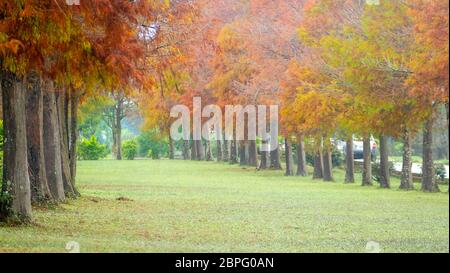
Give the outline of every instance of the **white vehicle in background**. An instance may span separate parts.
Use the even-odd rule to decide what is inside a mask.
[[[362,140],[358,138],[354,138],[353,147],[354,155],[354,159],[357,160],[362,160],[364,157],[363,148],[364,144]],[[378,149],[378,145],[374,138],[372,136],[371,138],[371,150],[372,160],[375,161]],[[341,140],[336,140],[335,142],[336,148],[340,151],[345,155],[346,153],[346,142]]]

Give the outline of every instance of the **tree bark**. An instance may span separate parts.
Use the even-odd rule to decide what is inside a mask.
[[[280,158],[279,147],[275,148],[277,149],[271,151],[270,154],[270,168],[277,170],[282,170],[282,167],[280,162]]]
[[[26,89],[23,81],[10,73],[4,73],[1,80],[2,91],[4,129],[4,168],[2,194],[8,191],[12,198],[12,213],[22,221],[27,223],[32,217],[30,181],[28,171],[27,146],[26,113]]]
[[[405,129],[403,135],[403,159],[402,172],[400,189],[409,190],[413,190],[414,188],[412,172],[412,149],[411,151],[412,142],[410,133],[408,129]]]
[[[190,148],[190,141],[188,140],[183,140],[183,159],[185,160],[189,160],[191,159]]]
[[[353,136],[350,136],[346,142],[346,168],[345,183],[355,183],[354,172],[354,146]]]
[[[210,140],[207,140],[205,143],[205,160],[208,161],[212,161],[213,159],[211,148],[211,144]]]
[[[197,158],[198,161],[202,161],[205,160],[205,151],[202,142],[202,140],[196,140],[194,141],[195,145]]]
[[[388,137],[384,135],[380,136],[380,186],[383,188],[390,188],[390,171],[389,160],[388,141]]]
[[[239,144],[239,158],[240,166],[247,166],[248,164],[246,152],[246,145],[245,141],[240,141]]]
[[[248,156],[249,154],[248,161],[248,165],[253,167],[257,167],[258,165],[258,164],[257,145],[255,140],[249,140],[248,143]]]
[[[365,137],[363,140],[363,158],[364,156],[363,163],[362,186],[372,186],[373,184],[372,171],[372,165],[371,148],[371,144],[370,137]]]
[[[43,203],[51,200],[52,198],[48,184],[45,169],[45,163],[43,139],[43,96],[42,94],[40,77],[35,73],[30,73],[27,78],[26,107],[27,140],[28,154],[29,175],[31,188],[31,198],[33,203]]]
[[[285,138],[285,153],[286,165],[286,169],[285,176],[294,176],[293,163],[292,146],[289,139],[287,138]]]
[[[314,168],[313,179],[323,179],[323,156],[322,145],[323,147],[322,140],[320,139],[316,139],[315,143],[316,147],[316,152],[314,158]]]
[[[69,99],[70,101],[70,139],[69,150],[70,168],[71,180],[76,190],[76,176],[77,156],[77,152],[78,130],[78,112],[79,96],[72,92]]]
[[[173,140],[170,136],[169,134],[169,158],[170,160],[174,160],[175,158],[174,145]]]
[[[196,161],[198,160],[197,147],[197,143],[194,139],[191,143],[191,160]]]
[[[116,114],[115,112],[116,124],[116,149],[117,147],[116,155],[116,159],[118,160],[122,160],[122,134],[121,136],[122,130],[122,123],[123,107],[124,101],[123,103],[123,98],[120,96],[117,100],[116,109],[115,107]]]
[[[223,155],[222,146],[222,142],[219,140],[216,141],[217,147],[216,146],[217,156],[217,162],[219,162],[223,161]]]
[[[230,142],[228,140],[224,140],[223,143],[223,148],[222,159],[224,162],[228,162],[230,160],[230,156],[229,152]]]
[[[65,199],[63,179],[61,165],[62,167],[61,158],[61,147],[59,131],[58,116],[55,94],[53,88],[53,82],[45,81],[45,90],[43,102],[44,108],[44,113],[43,117],[44,123],[44,151],[47,179],[53,198],[57,201],[64,201]]]
[[[237,142],[236,140],[232,140],[231,142],[230,149],[230,164],[236,164],[238,163],[237,148]]]
[[[261,151],[261,158],[259,166],[259,169],[262,170],[270,168],[270,156],[268,151]],[[266,141],[262,141],[263,145],[267,145],[268,143]]]
[[[334,182],[333,173],[332,156],[331,145],[330,141],[326,141],[324,149],[323,160],[323,180],[326,182]]]
[[[308,175],[307,171],[306,162],[306,158],[304,146],[303,136],[301,135],[298,136],[297,147],[297,176],[301,176],[305,177]]]
[[[422,177],[422,191],[429,192],[440,192],[439,188],[436,182],[434,166],[432,147],[433,141],[433,125],[434,121],[432,116],[425,121],[423,132],[423,154]]]
[[[61,155],[61,166],[62,174],[64,189],[66,197],[75,197],[78,195],[75,190],[71,180],[70,164],[69,155],[68,132],[67,124],[68,116],[67,109],[68,111],[68,103],[66,90],[62,90],[55,94],[57,102],[58,119],[59,131],[59,135]]]

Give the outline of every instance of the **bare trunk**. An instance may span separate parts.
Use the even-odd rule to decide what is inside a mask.
[[[173,140],[170,136],[169,134],[169,158],[170,160],[174,160],[175,158],[174,145]]]
[[[238,163],[237,150],[237,142],[236,140],[232,140],[231,142],[230,151],[230,164],[236,164]]]
[[[205,143],[205,160],[208,161],[212,161],[213,159],[211,148],[211,144],[210,140],[207,140]]]
[[[78,107],[79,99],[76,94],[72,93],[70,96],[70,139],[69,152],[70,166],[71,180],[76,190],[75,184],[76,186],[76,176],[77,156],[77,152],[78,130]]]
[[[279,147],[275,148],[277,149],[271,151],[270,154],[270,168],[277,170],[282,170],[281,164],[280,162],[280,158]]]
[[[10,73],[5,73],[1,79],[3,103],[4,135],[5,139],[4,148],[4,167],[2,196],[7,190],[12,198],[12,213],[22,221],[26,222],[30,220],[32,215],[30,181],[28,172],[27,147],[26,114],[26,89],[22,80]]]
[[[380,137],[380,186],[383,188],[390,188],[390,173],[389,160],[388,141],[388,137],[383,135],[381,136]]]
[[[29,174],[31,189],[31,198],[33,203],[40,203],[50,201],[52,198],[48,184],[45,169],[45,163],[43,139],[43,97],[41,87],[41,83],[39,75],[33,73],[28,75],[27,81],[26,106],[27,141],[28,151]]]
[[[74,197],[78,195],[75,190],[71,180],[70,164],[69,155],[68,133],[67,122],[67,114],[68,105],[67,94],[65,90],[63,90],[56,94],[57,104],[58,117],[59,131],[59,135],[61,154],[61,165],[62,175],[65,193],[67,197]]]
[[[111,133],[112,131],[112,141],[113,139],[112,148],[112,155],[115,157],[117,154],[117,139],[116,135],[117,129],[116,130],[115,120],[112,124]]]
[[[334,181],[333,174],[332,155],[332,147],[330,142],[328,138],[326,138],[324,149],[323,160],[323,180],[327,182],[332,182]]]
[[[304,146],[303,136],[301,135],[298,136],[297,151],[297,176],[301,176],[305,177],[308,175],[306,165],[306,158]]]
[[[433,137],[433,125],[434,121],[432,116],[426,120],[423,131],[423,155],[422,178],[422,190],[426,192],[439,192],[439,188],[436,182],[434,166],[433,155],[432,151]]]
[[[323,157],[322,144],[322,140],[318,139],[316,139],[315,144],[317,146],[314,158],[314,168],[313,179],[322,179],[323,177]]]
[[[351,136],[346,142],[346,159],[345,157],[346,163],[346,168],[345,183],[355,183],[354,172],[354,151],[353,147],[354,145],[353,136]]]
[[[222,144],[223,143],[219,140],[216,141],[217,147],[216,146],[217,156],[217,161],[219,162],[223,160]]]
[[[270,156],[268,151],[261,151],[261,158],[259,166],[260,171],[262,169],[266,169],[270,168]],[[263,145],[267,145],[268,143],[266,141],[262,141]]]
[[[115,110],[116,111],[115,115],[116,121],[116,148],[117,149],[116,154],[116,159],[118,160],[122,160],[122,135],[121,137],[122,129],[122,125],[121,120],[122,122],[123,108],[123,98],[118,98]]]
[[[250,140],[248,143],[248,165],[250,166],[257,167],[258,165],[257,147],[256,141],[254,140]]]
[[[64,201],[65,199],[63,179],[61,165],[62,167],[61,158],[61,147],[59,131],[58,116],[55,94],[53,88],[53,83],[46,80],[45,85],[46,89],[44,95],[44,113],[43,117],[44,123],[44,150],[47,179],[53,198],[57,201]]]
[[[190,146],[190,141],[188,140],[183,140],[183,159],[185,160],[189,160],[191,159]]]
[[[285,153],[286,165],[286,169],[285,176],[292,176],[294,175],[293,166],[293,159],[292,150],[292,146],[288,138],[285,138]]]
[[[197,145],[197,143],[194,139],[191,143],[192,148],[191,149],[191,160],[195,161],[198,160]]]
[[[222,158],[224,162],[228,162],[230,159],[229,149],[230,143],[228,140],[224,140],[223,143],[223,149]]]
[[[246,153],[246,145],[245,141],[240,141],[239,144],[239,158],[240,166],[244,166],[248,165],[248,163]]]
[[[409,190],[413,190],[414,188],[412,172],[412,162],[411,137],[410,132],[406,129],[405,128],[403,135],[403,161],[402,170],[401,183],[400,188],[402,189]]]
[[[372,169],[371,144],[370,139],[370,138],[371,137],[365,137],[363,140],[363,158],[364,156],[363,163],[362,186],[373,186]]]
[[[195,140],[194,142],[196,150],[197,160],[202,161],[205,159],[205,153],[204,148],[202,142],[202,140]]]

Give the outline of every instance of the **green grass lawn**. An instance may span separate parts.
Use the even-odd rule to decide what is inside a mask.
[[[404,192],[396,189],[386,190],[343,184],[342,171],[336,173],[337,183],[326,183],[305,178],[285,178],[281,172],[267,171],[261,172],[213,162],[155,161],[146,160],[122,161],[105,160],[96,162],[80,162],[78,169],[78,184],[83,197],[52,209],[34,209],[35,224],[24,227],[0,227],[0,252],[65,252],[66,243],[70,241],[79,242],[82,252],[364,252],[367,241],[379,242],[384,252],[449,252],[449,193],[428,194],[416,191]]]

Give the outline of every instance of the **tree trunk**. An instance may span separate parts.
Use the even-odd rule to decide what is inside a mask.
[[[403,161],[402,170],[401,183],[400,188],[406,190],[413,190],[414,188],[412,172],[412,149],[411,151],[412,142],[410,133],[408,129],[405,129],[403,135]]]
[[[345,183],[355,183],[354,172],[354,146],[353,136],[351,136],[346,142],[346,159],[345,157],[346,163],[346,168]]]
[[[203,161],[205,158],[205,153],[204,148],[202,142],[202,140],[195,140],[194,142],[196,150],[197,160],[199,161]]]
[[[111,130],[112,134],[112,141],[113,139],[112,148],[112,155],[115,157],[117,154],[117,139],[116,135],[117,129],[114,120],[111,125],[112,126]],[[115,120],[115,118],[113,119]]]
[[[297,151],[297,176],[301,176],[305,177],[308,175],[307,171],[306,162],[306,158],[304,146],[303,136],[301,135],[298,136]]]
[[[169,134],[169,158],[170,160],[174,160],[175,158],[174,145],[173,140],[170,136]]]
[[[12,198],[12,213],[22,221],[26,222],[30,220],[32,215],[30,182],[28,170],[27,149],[26,111],[26,89],[23,82],[13,74],[9,73],[4,73],[1,82],[2,87],[4,130],[4,168],[2,194],[8,191]]]
[[[433,155],[432,151],[433,137],[433,125],[434,121],[432,116],[426,120],[423,131],[423,154],[422,177],[422,190],[426,192],[439,192],[439,188],[436,182],[434,166]]]
[[[188,140],[182,140],[183,142],[183,159],[185,160],[189,160],[191,159],[190,148],[190,141]]]
[[[230,142],[228,140],[224,140],[223,143],[223,148],[222,159],[224,162],[228,162],[230,159],[229,150],[229,146]]]
[[[240,166],[244,166],[248,165],[248,163],[246,153],[246,145],[245,141],[240,141],[239,144],[239,158]]]
[[[118,160],[122,160],[122,135],[121,137],[122,129],[122,125],[121,120],[122,122],[123,108],[123,103],[124,103],[122,98],[118,98],[117,102],[115,110],[116,110],[115,116],[116,120],[116,149],[117,147],[116,158]]]
[[[237,142],[236,140],[232,140],[231,142],[230,149],[230,164],[236,164],[238,163],[237,150]]]
[[[217,156],[217,162],[221,162],[223,159],[222,143],[220,140],[218,140],[216,141],[217,147],[216,146]]]
[[[62,167],[61,158],[61,147],[59,131],[58,116],[55,94],[53,88],[53,83],[46,80],[45,85],[46,89],[44,95],[43,103],[44,107],[44,113],[43,117],[44,123],[44,151],[47,179],[53,198],[57,201],[64,201],[65,199],[63,179],[61,165]]]
[[[248,143],[248,152],[249,158],[248,162],[249,166],[256,167],[258,166],[258,160],[257,149],[257,145],[255,140],[250,140]]]
[[[373,184],[372,171],[372,163],[371,148],[371,144],[370,137],[365,137],[363,140],[363,158],[364,156],[363,163],[362,186],[372,186]]]
[[[190,140],[191,144],[191,160],[196,161],[198,160],[197,147],[197,143],[194,139],[192,142]]]
[[[388,141],[388,137],[383,135],[381,136],[380,137],[380,186],[383,188],[390,188],[390,171],[389,160]]]
[[[205,143],[205,160],[208,161],[212,161],[213,159],[211,148],[211,144],[210,140],[207,140]]]
[[[280,162],[280,158],[279,147],[275,148],[277,149],[271,151],[270,154],[270,168],[277,170],[282,170],[281,164]]]
[[[70,168],[71,180],[74,187],[76,190],[76,176],[77,156],[77,152],[78,130],[78,107],[79,99],[77,95],[72,92],[69,99],[70,101],[70,141],[69,150]]]
[[[332,182],[334,181],[333,174],[332,155],[331,146],[331,142],[330,144],[328,140],[326,144],[325,142],[325,145],[323,157],[323,180],[326,182]]]
[[[67,94],[65,90],[63,90],[55,94],[56,95],[57,105],[60,143],[61,147],[61,165],[62,175],[65,193],[67,197],[75,197],[78,195],[75,190],[71,180],[69,153],[68,129],[67,127],[68,105]]]
[[[50,201],[52,198],[48,184],[45,169],[45,163],[43,139],[43,97],[41,87],[41,82],[38,74],[33,73],[28,75],[27,82],[26,105],[27,142],[28,152],[29,175],[31,188],[31,198],[33,203],[40,203]]]
[[[316,139],[315,144],[317,146],[316,148],[316,152],[314,158],[314,168],[313,179],[323,179],[323,161],[322,140],[318,139]]]
[[[292,150],[292,146],[288,138],[285,138],[285,153],[286,165],[286,169],[285,176],[292,176],[294,175],[293,166],[293,159]]]
[[[268,151],[261,151],[261,159],[259,167],[260,170],[262,170],[270,168],[270,156]],[[268,142],[264,141],[263,140],[263,145],[268,145]]]

